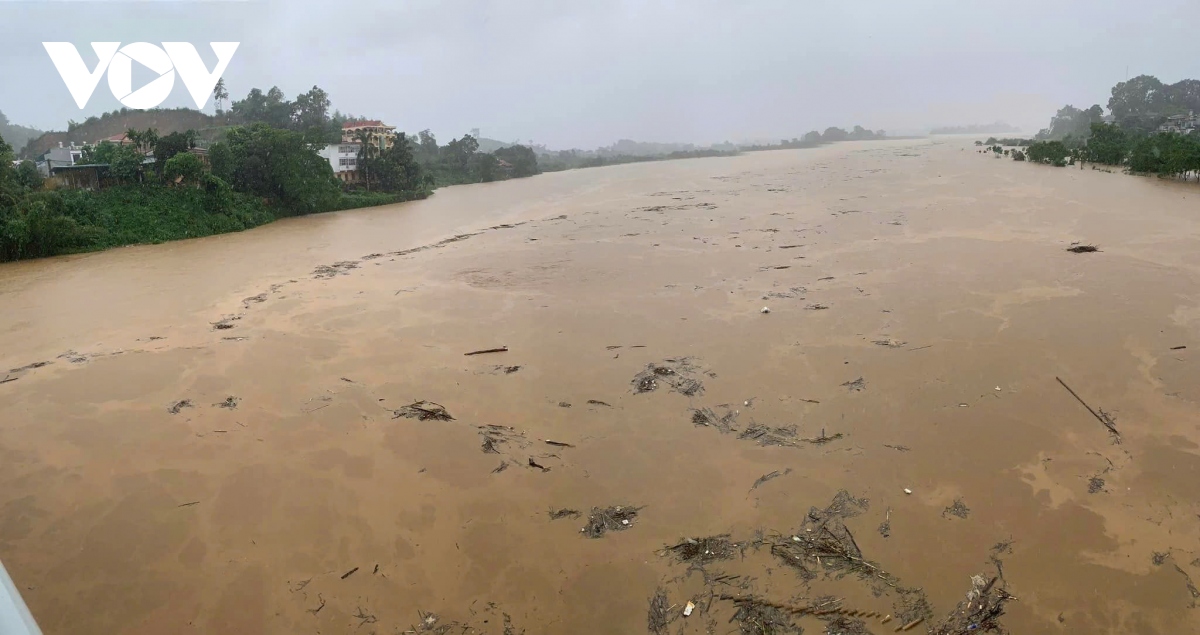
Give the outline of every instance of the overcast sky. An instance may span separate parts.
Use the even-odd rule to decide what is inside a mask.
[[[239,2],[64,0],[0,0],[0,109],[14,122],[51,130],[119,106],[103,80],[83,112],[77,107],[40,42],[74,42],[91,68],[95,63],[91,41],[193,41],[211,68],[215,60],[207,41],[241,42],[224,76],[233,98],[243,97],[250,88],[278,85],[290,98],[316,85],[328,91],[337,110],[384,120],[408,132],[430,127],[443,140],[478,127],[487,138],[541,142],[555,148],[604,146],[618,139],[704,143],[790,137],[834,125],[913,133],[933,126],[1004,121],[1035,131],[1064,103],[1105,105],[1112,85],[1129,75],[1154,74],[1167,83],[1200,75],[1200,37],[1196,36],[1196,0],[966,2],[962,0],[853,1],[753,0],[383,0],[374,1],[258,0]],[[181,80],[164,106],[192,105]]]

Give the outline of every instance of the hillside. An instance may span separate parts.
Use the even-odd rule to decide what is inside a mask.
[[[21,149],[31,139],[42,135],[43,131],[28,127],[11,124],[3,112],[0,112],[0,137],[9,145],[15,149]]]
[[[90,143],[121,134],[132,128],[140,130],[154,127],[161,135],[195,129],[202,139],[210,139],[228,125],[225,119],[216,117],[192,109],[180,108],[176,109],[128,110],[114,111],[98,117],[91,117],[82,123],[71,126],[68,132],[56,131],[47,132],[31,140],[23,146],[13,143],[14,148],[22,148],[19,154],[21,158],[34,159],[60,143]]]

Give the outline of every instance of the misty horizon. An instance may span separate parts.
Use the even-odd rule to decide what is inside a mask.
[[[1028,132],[1037,131],[1061,105],[1106,104],[1111,87],[1129,75],[1152,74],[1169,84],[1193,73],[1186,60],[1200,52],[1200,43],[1186,36],[1185,21],[1165,18],[1185,12],[1185,2],[1159,2],[1132,15],[1114,3],[1079,9],[1021,2],[1003,7],[965,7],[944,1],[905,6],[803,7],[772,0],[729,6],[715,2],[611,2],[567,6],[536,0],[503,3],[356,3],[348,6],[314,1],[270,2],[0,2],[0,33],[8,44],[0,66],[6,89],[0,108],[13,123],[52,131],[120,107],[103,78],[85,109],[78,109],[42,46],[43,41],[74,42],[90,68],[96,62],[90,41],[192,41],[210,69],[215,60],[208,41],[236,41],[242,43],[224,75],[232,100],[242,99],[250,89],[277,86],[290,98],[316,85],[327,91],[340,112],[384,120],[410,133],[427,128],[446,140],[480,128],[482,137],[543,145],[553,149],[599,148],[623,139],[670,144],[753,143],[800,137],[809,131],[860,126],[894,135],[925,134],[932,128],[1004,122]],[[193,106],[179,78],[164,107]]]

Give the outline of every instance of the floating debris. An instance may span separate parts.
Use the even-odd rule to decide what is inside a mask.
[[[886,347],[893,348],[899,348],[905,346],[907,342],[898,340],[890,339],[884,339],[880,340],[874,340],[873,344]]]
[[[957,498],[950,506],[946,507],[942,513],[942,517],[945,518],[950,515],[963,519],[968,518],[970,511],[961,498]]]
[[[731,541],[728,533],[720,535],[701,538],[686,538],[674,545],[666,547],[662,550],[661,555],[672,555],[679,563],[686,563],[693,566],[702,566],[713,561],[728,559],[739,553],[739,544]]]
[[[692,410],[692,424],[699,426],[714,427],[722,433],[729,433],[735,430],[734,424],[738,415],[736,411],[726,408],[725,414],[718,416],[712,409],[706,408],[701,408]]]
[[[1066,249],[1068,252],[1075,253],[1087,253],[1098,252],[1099,250],[1097,246],[1089,244],[1074,244]]]
[[[791,613],[773,604],[753,598],[734,599],[737,609],[731,620],[739,622],[739,631],[744,635],[802,635],[803,629],[792,621]]]
[[[580,517],[582,513],[577,510],[566,508],[556,510],[552,509],[548,512],[551,520],[556,520],[567,517],[576,518]]]
[[[759,424],[752,424],[737,437],[743,440],[753,440],[764,446],[796,446],[797,430],[796,426],[776,427],[775,428]]]
[[[592,399],[587,400],[587,404],[592,405],[596,405],[608,407],[611,407],[611,405],[603,401]]]
[[[316,279],[328,279],[340,275],[348,275],[349,271],[360,267],[357,261],[340,261],[330,265],[321,265],[314,269],[313,276]]]
[[[1103,491],[1105,486],[1105,480],[1097,476],[1089,477],[1088,488],[1088,493],[1093,494],[1098,493]]]
[[[214,405],[218,407],[229,409],[236,409],[240,400],[235,396],[228,396],[225,400]]]
[[[805,307],[806,310],[825,310],[831,307],[824,304],[818,303],[813,303],[806,306]]]
[[[1001,633],[1007,632],[1000,624],[998,620],[1004,613],[1005,603],[1014,598],[1006,590],[1006,583],[998,576],[988,579],[980,575],[971,577],[971,589],[952,611],[936,625],[929,630],[930,635],[964,635],[970,633],[994,632]],[[917,615],[908,622],[927,618],[923,615]]]
[[[792,468],[786,468],[784,472],[773,471],[758,478],[751,487],[751,490],[757,489],[761,485],[780,476],[788,474],[792,472]]]
[[[884,444],[883,447],[896,450],[902,452],[906,452],[912,449],[908,447],[903,445],[896,445]]]
[[[500,346],[500,347],[478,350],[465,353],[464,352],[464,356],[472,356],[476,355],[504,352],[508,352],[508,346]]]
[[[866,383],[863,377],[856,378],[857,379],[843,383],[842,386],[847,388],[850,391],[863,391],[866,387]]]
[[[843,438],[843,433],[836,433],[831,436],[827,436],[824,428],[822,428],[820,437],[811,438],[804,438],[800,440],[806,442],[816,445],[822,445],[829,442]]]
[[[659,587],[649,602],[647,621],[647,627],[649,632],[655,635],[665,635],[670,621],[668,601],[665,589]]]
[[[497,467],[492,470],[492,473],[498,473],[502,472],[508,468],[509,464],[507,461],[502,461]]]
[[[1160,566],[1165,563],[1170,554],[1167,552],[1154,552],[1152,555],[1152,564],[1156,566]]]
[[[692,376],[698,369],[690,363],[690,358],[673,359],[669,358],[660,363],[652,363],[636,375],[632,381],[634,393],[639,394],[655,391],[661,383],[668,385],[675,391],[689,397],[703,393],[703,384]]]
[[[393,411],[393,418],[398,418],[402,417],[413,418],[423,421],[431,419],[441,421],[451,421],[455,419],[447,412],[444,406],[430,401],[421,400],[402,407]]]
[[[177,414],[184,408],[189,408],[194,407],[190,399],[184,399],[173,403],[168,409],[169,414]]]
[[[540,469],[543,473],[550,471],[550,468],[537,463],[533,457],[529,457],[527,461],[528,465],[533,468]]]
[[[883,537],[886,538],[890,537],[890,506],[885,513],[885,520],[879,525],[878,530],[879,534]]]
[[[878,579],[891,586],[895,586],[895,578],[881,569],[878,565],[866,560],[844,520],[864,513],[869,507],[869,499],[852,497],[846,490],[840,490],[825,510],[811,508],[799,530],[794,535],[780,537],[771,544],[771,553],[788,565],[796,569],[803,580],[815,579],[820,571],[839,578],[852,573],[864,579]]]
[[[622,531],[631,527],[641,508],[630,506],[613,506],[605,508],[592,507],[587,524],[581,531],[586,536],[594,539],[601,538],[607,531]]]
[[[501,454],[499,447],[509,443],[514,443],[520,447],[528,447],[523,433],[517,432],[515,428],[491,424],[478,427],[479,433],[482,438],[481,447],[484,453]]]

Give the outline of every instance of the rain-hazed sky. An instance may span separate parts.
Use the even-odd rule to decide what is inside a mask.
[[[210,66],[216,61],[207,41],[241,42],[224,76],[233,99],[241,98],[253,87],[279,86],[289,98],[316,85],[328,92],[336,110],[382,120],[410,132],[428,128],[446,140],[478,127],[485,138],[546,144],[553,148],[592,148],[626,138],[643,141],[709,143],[798,137],[809,130],[858,125],[898,133],[922,133],[935,126],[1005,121],[1036,132],[1061,105],[1106,105],[1112,85],[1136,74],[1152,74],[1169,83],[1200,75],[1200,38],[1196,34],[1196,0],[1107,1],[813,0],[283,0],[216,1],[0,0],[0,109],[14,123],[52,130],[120,106],[103,80],[85,109],[78,109],[40,42],[74,42],[90,67],[95,61],[91,41],[192,41]],[[193,106],[181,80],[164,106]]]

